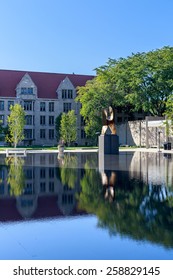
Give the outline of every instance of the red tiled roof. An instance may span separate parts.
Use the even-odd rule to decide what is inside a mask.
[[[25,74],[28,73],[32,80],[35,84],[37,87],[38,93],[38,97],[41,98],[57,98],[56,91],[60,83],[67,77],[68,77],[74,86],[75,87],[80,86],[84,86],[88,80],[90,80],[94,78],[94,76],[88,75],[68,74],[54,73],[34,72],[26,71],[4,70],[0,70],[0,96],[7,97],[16,97],[16,92],[15,90],[17,85]]]

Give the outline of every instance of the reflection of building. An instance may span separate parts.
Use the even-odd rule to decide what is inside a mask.
[[[67,215],[80,214],[76,208],[76,203],[75,194],[79,191],[80,169],[76,170],[79,174],[75,185],[73,189],[61,183],[57,158],[57,154],[56,153],[52,154],[29,154],[25,160],[25,165],[23,169],[25,176],[25,185],[23,189],[22,195],[15,197],[10,195],[10,187],[7,182],[8,174],[7,166],[1,164],[0,171],[0,220],[9,217],[9,219],[13,217],[13,213],[17,217],[24,218],[28,218],[52,216],[59,216]]]
[[[76,92],[76,86],[84,86],[87,80],[91,80],[94,76],[67,74],[58,74],[46,73],[18,71],[0,70],[0,119],[5,127],[7,124],[7,117],[10,113],[10,106],[17,102],[22,105],[26,113],[25,138],[24,143],[38,145],[42,144],[46,145],[47,144],[52,145],[56,144],[55,125],[55,120],[58,115],[63,112],[67,112],[74,109],[77,116],[78,131],[78,143],[83,144],[86,142],[85,135],[83,128],[83,121],[79,113],[80,105],[79,103],[75,102]]]
[[[152,184],[156,185],[160,185],[164,184],[168,186],[173,186],[173,180],[172,175],[173,167],[173,163],[172,159],[161,153],[149,153],[135,152],[131,161],[129,168],[130,175],[131,177],[135,177],[141,179],[145,182],[147,183],[152,182]]]
[[[164,184],[168,186],[173,186],[173,162],[171,158],[171,154],[155,153],[141,152],[135,151],[137,152],[122,152],[118,155],[99,155],[99,169],[100,173],[105,172],[105,170],[120,171],[125,171],[129,173],[130,178],[140,179],[147,183],[152,182],[153,184],[160,185]]]

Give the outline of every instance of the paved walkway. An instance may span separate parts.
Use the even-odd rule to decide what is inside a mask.
[[[173,153],[173,149],[171,150],[166,150],[155,148],[148,148],[150,149],[142,148],[130,148],[126,147],[128,148],[120,148],[119,150],[120,154],[122,152],[137,152],[135,151],[142,152],[147,152],[158,153],[156,152],[165,153]],[[94,149],[78,148],[80,149],[76,149],[68,150],[70,149],[63,151],[66,153],[68,152],[72,153],[79,152],[85,152],[90,153],[99,151],[97,150],[99,149]],[[42,150],[38,149],[40,150],[27,150],[27,153],[56,153],[59,151],[57,150]],[[0,154],[6,154],[6,153],[5,149],[4,151],[0,151]]]

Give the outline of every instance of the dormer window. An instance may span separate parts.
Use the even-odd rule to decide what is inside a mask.
[[[62,99],[72,99],[73,97],[73,90],[69,89],[62,89]]]
[[[34,82],[29,75],[29,74],[26,73],[22,78],[20,82],[18,84],[16,88],[16,94],[17,98],[25,99],[25,96],[29,96],[30,99],[33,100],[37,98],[37,87]]]
[[[33,94],[33,88],[31,87],[22,87],[21,90],[21,94]]]

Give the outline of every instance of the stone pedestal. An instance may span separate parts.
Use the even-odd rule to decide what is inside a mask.
[[[100,135],[99,138],[99,153],[104,154],[119,154],[119,137],[118,135],[106,134],[108,135],[104,134],[106,135]]]

